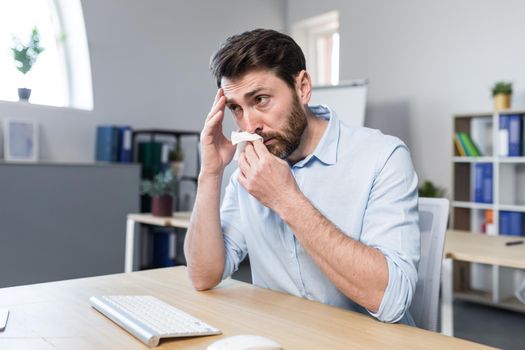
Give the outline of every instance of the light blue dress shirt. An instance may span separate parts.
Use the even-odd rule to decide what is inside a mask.
[[[380,251],[385,255],[388,266],[388,284],[378,311],[374,314],[355,303],[336,288],[310,257],[292,231],[275,212],[263,205],[246,191],[237,181],[238,170],[234,172],[226,189],[221,209],[221,223],[226,250],[225,267],[222,279],[227,278],[237,269],[240,262],[249,254],[253,283],[258,286],[288,293],[297,296],[347,309],[370,314],[381,321],[414,324],[408,310],[415,291],[420,250],[420,234],[418,225],[417,196],[417,179],[407,146],[397,138],[384,135],[380,131],[362,127],[350,127],[343,123],[325,106],[309,106],[314,114],[329,121],[323,136],[313,153],[290,167],[300,190],[322,214],[348,236]]]

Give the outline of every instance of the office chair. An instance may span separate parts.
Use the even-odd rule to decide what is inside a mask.
[[[432,331],[437,331],[438,308],[439,298],[440,279],[445,237],[447,226],[449,210],[449,200],[441,198],[419,198],[419,224],[421,236],[421,254],[418,271],[418,280],[415,293],[409,310],[415,322],[418,327]]]

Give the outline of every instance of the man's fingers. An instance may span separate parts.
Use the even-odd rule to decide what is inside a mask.
[[[242,152],[238,160],[238,165],[240,172],[241,173],[242,173],[245,178],[247,174],[248,174],[250,170],[250,166],[247,160],[244,152]]]
[[[254,149],[254,147],[251,142],[248,142],[245,149],[243,153],[245,155],[248,162],[248,163],[252,165],[256,163],[259,159]]]
[[[220,110],[210,117],[206,122],[204,128],[204,133],[209,135],[213,133],[215,128],[218,126],[222,125],[222,121],[224,116],[224,111]]]
[[[264,144],[262,140],[257,140],[252,142],[256,155],[260,158],[266,155],[270,154],[270,153]]]
[[[207,121],[213,117],[218,111],[224,111],[225,106],[225,102],[226,98],[223,96],[221,96],[214,105],[210,111],[206,119]]]
[[[244,173],[240,170],[238,174],[237,178],[242,187],[246,189],[247,185],[247,178]]]
[[[223,96],[223,92],[222,88],[219,88],[217,91],[216,95],[214,99],[213,105],[212,106],[216,104],[220,97]]]

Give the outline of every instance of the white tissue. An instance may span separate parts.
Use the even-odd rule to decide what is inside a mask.
[[[245,148],[247,142],[252,142],[257,140],[261,140],[263,139],[260,135],[247,132],[243,131],[244,132],[237,132],[233,131],[231,134],[231,141],[233,145],[237,145],[236,152],[234,156],[234,160],[238,160],[239,157],[242,152]]]

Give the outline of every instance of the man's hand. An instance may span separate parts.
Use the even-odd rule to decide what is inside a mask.
[[[240,184],[253,196],[259,200],[262,204],[278,213],[288,207],[288,203],[293,200],[294,196],[300,194],[300,191],[291,172],[287,162],[271,154],[261,140],[257,140],[252,143],[248,143],[244,151],[239,158],[238,164],[240,170],[238,179]]]
[[[226,99],[222,89],[218,89],[213,105],[206,119],[204,127],[201,133],[202,159],[201,174],[215,176],[222,176],[224,169],[231,161],[235,152],[235,148],[223,133],[222,126],[225,111]]]

